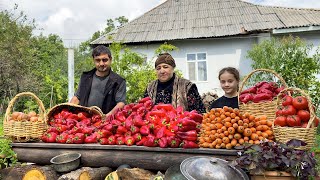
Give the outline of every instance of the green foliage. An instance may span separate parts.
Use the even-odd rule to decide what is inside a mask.
[[[304,90],[308,92],[317,108],[319,110],[320,98],[320,84],[319,79],[315,76],[320,73],[320,55],[318,50],[312,55],[310,55],[313,46],[308,44],[304,41],[297,37],[288,36],[281,39],[275,38],[270,39],[272,40],[267,40],[253,46],[252,50],[248,51],[248,57],[252,59],[252,68],[256,69],[260,68],[271,69],[275,71],[281,75],[290,87],[297,87]],[[256,76],[251,79],[256,82],[261,80],[262,77]]]
[[[66,52],[63,45],[62,39],[56,35],[42,36],[44,35],[35,36],[31,33],[36,27],[34,21],[29,21],[26,15],[22,13],[16,13],[17,9],[17,5],[13,12],[5,11],[0,12],[0,22],[1,26],[0,33],[0,92],[0,115],[4,111],[10,99],[12,99],[17,93],[29,91],[33,92],[42,100],[46,108],[53,104],[65,102],[67,98],[67,60]],[[22,104],[28,104],[28,102],[22,102]]]
[[[17,157],[16,153],[12,150],[10,145],[11,141],[4,139],[0,139],[0,169],[9,167],[14,166],[17,162]]]
[[[155,54],[156,56],[162,53],[166,52],[170,52],[176,50],[177,50],[179,49],[175,46],[171,44],[168,44],[166,41],[164,44],[160,45],[160,47],[155,50]]]
[[[151,64],[146,62],[146,58],[142,55],[131,51],[131,50],[120,43],[114,43],[109,46],[113,55],[112,68],[115,72],[119,74],[126,79],[127,89],[127,103],[135,102],[143,96],[146,87],[148,83],[156,78],[153,68]]]

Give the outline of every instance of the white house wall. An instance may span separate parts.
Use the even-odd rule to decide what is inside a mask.
[[[182,40],[167,42],[174,45],[180,49],[171,53],[176,62],[177,67],[176,68],[182,72],[184,78],[189,79],[186,57],[188,53],[194,53],[205,52],[207,55],[207,81],[203,82],[196,82],[198,89],[201,94],[207,92],[217,90],[219,95],[223,95],[218,79],[218,74],[219,70],[225,67],[230,66],[234,67],[240,70],[240,74],[242,77],[251,72],[251,61],[247,57],[247,51],[251,49],[254,44],[270,38],[270,34],[268,33],[262,33],[257,36],[247,37],[230,37],[215,39]],[[155,49],[159,47],[162,43],[157,44],[135,45],[127,45],[134,51],[146,55],[148,60],[154,62],[156,56],[154,53]],[[308,43],[314,45],[313,52],[320,47],[320,32],[300,32],[292,35],[298,36],[305,40]],[[280,37],[289,34],[273,34],[271,36]]]
[[[176,68],[182,72],[184,78],[189,79],[188,74],[187,61],[186,59],[187,53],[196,53],[203,52],[207,54],[207,81],[203,82],[196,82],[200,94],[218,89],[218,94],[222,95],[223,92],[221,90],[218,78],[218,74],[219,70],[225,67],[230,66],[234,67],[240,70],[241,77],[247,74],[251,71],[250,62],[246,57],[247,51],[251,49],[253,43],[256,42],[256,38],[230,38],[213,39],[191,40],[184,40],[167,42],[174,45],[180,49],[171,53],[176,62]],[[146,55],[148,60],[152,60],[155,56],[154,52],[161,44],[160,42],[159,44],[139,45],[128,45],[129,48],[136,52]]]

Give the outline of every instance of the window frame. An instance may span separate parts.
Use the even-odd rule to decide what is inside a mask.
[[[208,82],[208,59],[207,52],[204,52],[200,51],[198,52],[192,52],[186,53],[185,61],[186,59],[187,76],[190,81],[193,81],[198,83],[198,82],[202,83],[204,82]],[[199,62],[206,62],[206,76],[207,76],[205,81],[199,81],[198,61]],[[195,62],[195,73],[196,79],[194,80],[190,80],[189,67],[189,62]],[[198,60],[198,56],[196,55],[203,53],[206,55],[206,59],[204,60]],[[189,54],[194,54],[195,56],[195,60],[193,61],[188,61],[188,55],[191,55]]]

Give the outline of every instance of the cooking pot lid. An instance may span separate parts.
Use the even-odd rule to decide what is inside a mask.
[[[195,156],[185,159],[180,165],[180,169],[182,174],[189,180],[231,180],[229,179],[236,180],[249,180],[248,176],[240,169],[228,164],[228,162],[222,159],[205,156]]]

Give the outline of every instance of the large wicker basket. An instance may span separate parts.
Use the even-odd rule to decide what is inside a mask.
[[[315,144],[316,131],[317,127],[315,127],[315,123],[314,121],[316,117],[313,107],[312,102],[308,94],[306,93],[302,90],[298,88],[286,88],[280,92],[277,98],[277,105],[280,105],[282,95],[290,93],[298,93],[307,98],[310,115],[310,118],[306,128],[292,127],[286,127],[274,126],[274,122],[273,125],[273,129],[276,141],[278,141],[284,143],[292,139],[298,139],[303,141],[307,143],[307,146],[306,146],[300,149],[308,149],[312,148]]]
[[[66,109],[70,111],[70,112],[83,111],[88,113],[92,115],[96,114],[102,116],[100,117],[104,117],[104,114],[100,108],[96,106],[86,107],[70,103],[61,103],[51,108],[48,112],[46,117],[49,121],[52,117],[53,119],[54,114],[61,111],[62,109]]]
[[[3,123],[4,133],[5,137],[10,139],[14,142],[24,142],[35,141],[39,140],[43,133],[46,129],[45,109],[43,104],[41,100],[34,94],[30,92],[24,92],[18,94],[10,101],[7,109],[5,115]],[[38,105],[39,107],[39,120],[35,122],[29,121],[10,121],[11,114],[14,106],[14,103],[21,97],[25,97],[23,96],[28,96],[34,99]]]
[[[241,112],[247,112],[251,114],[252,115],[257,116],[266,115],[268,119],[269,120],[273,120],[275,116],[276,106],[276,99],[275,99],[271,101],[267,101],[256,103],[250,102],[245,104],[240,102],[239,98],[242,91],[245,85],[248,81],[250,77],[254,74],[258,72],[265,72],[273,74],[274,76],[278,78],[281,83],[283,87],[287,88],[287,85],[283,78],[275,72],[271,70],[267,69],[257,69],[253,71],[246,76],[240,85],[238,99],[239,104],[239,108]]]

